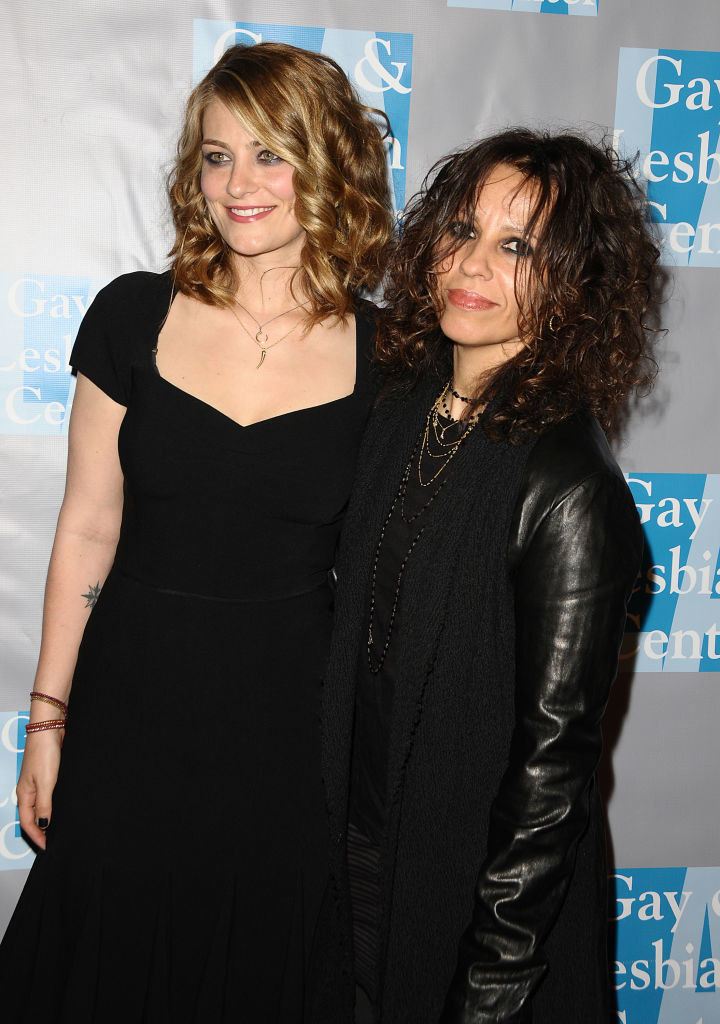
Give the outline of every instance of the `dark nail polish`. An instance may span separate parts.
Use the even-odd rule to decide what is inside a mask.
[[[38,827],[43,830],[47,829],[49,825],[49,819],[45,817],[42,817],[37,820]]]

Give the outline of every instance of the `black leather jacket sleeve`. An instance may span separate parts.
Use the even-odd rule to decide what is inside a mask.
[[[516,719],[508,764],[491,812],[487,854],[476,884],[474,917],[461,941],[457,967],[440,1024],[525,1024],[532,1020],[531,998],[545,971],[543,943],[563,903],[572,873],[576,846],[588,822],[589,790],[602,748],[600,724],[616,670],[628,599],[640,564],[642,536],[633,500],[608,450],[588,465],[568,465],[567,451],[556,436],[533,460],[518,509],[509,553],[516,584]]]

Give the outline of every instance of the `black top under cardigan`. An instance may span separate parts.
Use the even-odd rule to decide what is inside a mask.
[[[581,413],[551,429],[534,446],[512,447],[474,430],[439,498],[421,550],[408,564],[403,587],[403,626],[395,640],[402,653],[388,759],[388,831],[384,852],[380,955],[380,1024],[525,1024],[606,1024],[609,1011],[605,941],[606,901],[603,821],[594,776],[601,748],[600,721],[616,670],[627,599],[639,566],[642,540],[633,500],[595,420]],[[376,539],[437,389],[437,382],[426,382],[408,398],[385,400],[373,414],[364,442],[338,560],[337,620],[323,696],[324,771],[333,845],[333,890],[316,943],[312,1024],[348,1024],[352,1019],[353,985],[345,842],[356,667],[370,572]]]

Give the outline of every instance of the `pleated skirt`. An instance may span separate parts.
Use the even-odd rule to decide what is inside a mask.
[[[326,586],[292,597],[257,602],[215,599],[158,590],[113,571],[90,618],[79,653],[46,853],[39,853],[0,950],[0,978],[7,1024],[239,1024],[303,1024],[308,996],[306,979],[316,923],[327,884],[327,838],[319,753],[319,697],[331,617],[331,594]]]

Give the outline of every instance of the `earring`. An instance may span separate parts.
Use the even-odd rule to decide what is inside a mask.
[[[548,327],[551,333],[557,333],[558,329],[562,326],[562,321],[558,314],[555,313],[550,316],[548,323]]]

